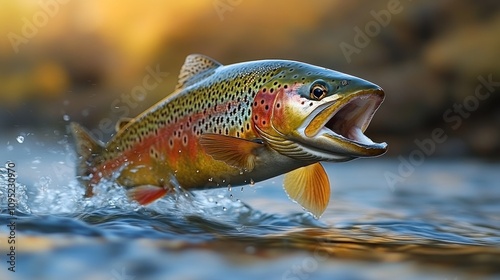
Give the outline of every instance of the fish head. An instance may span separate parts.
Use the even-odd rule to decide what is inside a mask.
[[[345,161],[360,157],[372,157],[384,154],[387,149],[387,143],[377,143],[368,138],[364,133],[378,108],[384,100],[384,92],[381,87],[360,78],[335,71],[306,64],[298,63],[296,65],[285,67],[276,75],[261,89],[254,102],[254,114],[253,119],[254,125],[259,134],[272,148],[285,155],[299,160],[322,161]]]

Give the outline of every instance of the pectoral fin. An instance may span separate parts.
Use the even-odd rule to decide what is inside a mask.
[[[127,195],[130,199],[137,201],[139,204],[144,205],[149,204],[162,197],[167,194],[168,190],[168,189],[160,186],[148,185],[143,185],[136,187],[131,188],[133,189],[128,190]]]
[[[330,186],[328,177],[324,169],[320,163],[316,163],[311,165],[296,169],[286,174],[284,180],[284,187],[290,198],[298,203],[308,211],[312,213],[315,217],[319,218],[326,208],[329,202],[330,194]]]
[[[251,141],[239,138],[217,134],[203,134],[200,138],[200,143],[204,148],[207,154],[208,154],[217,160],[223,161],[228,164],[246,171],[250,171],[254,169],[257,150],[263,146],[263,142]]]

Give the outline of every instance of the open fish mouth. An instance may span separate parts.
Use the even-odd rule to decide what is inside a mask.
[[[308,137],[321,139],[321,149],[337,153],[353,156],[369,157],[381,155],[387,151],[387,143],[377,143],[368,138],[364,133],[375,113],[381,104],[384,98],[384,92],[380,89],[370,89],[355,92],[346,97],[333,101],[317,113],[312,119],[303,132]]]

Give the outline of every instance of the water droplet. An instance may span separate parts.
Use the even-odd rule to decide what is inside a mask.
[[[221,208],[224,210],[222,211],[227,211],[227,208],[225,207]]]
[[[213,181],[213,178],[209,178],[208,181],[211,182]]]
[[[230,198],[232,199],[233,198],[233,194],[230,194]]]
[[[253,186],[255,185],[255,183],[253,179],[250,179],[250,185]]]
[[[67,114],[63,115],[63,120],[67,121],[71,120],[70,119],[69,115],[65,115]]]
[[[232,188],[230,184],[228,186],[228,191],[231,192],[232,190]]]
[[[196,173],[199,173],[200,171],[201,170],[196,170]]]
[[[24,141],[24,136],[19,135],[16,139],[18,143],[23,143]]]
[[[43,186],[47,187],[51,182],[52,181],[50,177],[46,176],[44,176],[39,179],[39,183],[43,188]]]
[[[243,192],[244,188],[245,187],[241,187],[241,192]]]

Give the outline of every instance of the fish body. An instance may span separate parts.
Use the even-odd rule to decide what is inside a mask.
[[[87,188],[87,196],[92,195],[92,188],[103,179],[113,179],[128,190],[129,196],[142,204],[150,203],[173,190],[176,184],[187,190],[242,185],[264,180],[285,173],[284,187],[290,197],[316,216],[320,216],[328,204],[330,193],[328,177],[319,161],[346,161],[359,157],[368,157],[382,155],[388,146],[384,143],[375,143],[363,134],[374,114],[384,99],[384,92],[380,87],[362,79],[335,71],[295,61],[279,60],[266,60],[246,62],[224,66],[212,59],[201,55],[189,55],[181,69],[178,84],[174,92],[138,116],[117,124],[117,132],[109,142],[104,144],[92,138],[84,128],[75,123],[71,124],[80,160],[76,173]]]

